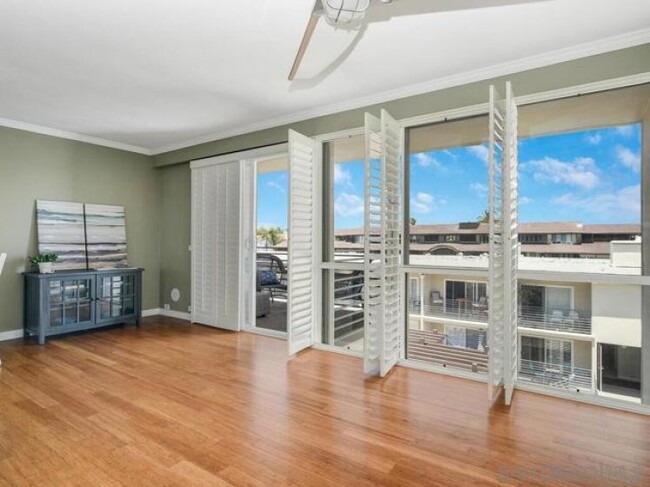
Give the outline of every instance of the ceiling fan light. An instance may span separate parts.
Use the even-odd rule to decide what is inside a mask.
[[[324,15],[328,22],[335,24],[345,24],[360,20],[363,18],[370,5],[370,0],[322,0],[323,9]]]

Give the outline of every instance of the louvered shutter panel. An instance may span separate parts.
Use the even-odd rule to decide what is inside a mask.
[[[191,291],[192,311],[192,322],[200,323],[214,326],[216,322],[216,306],[217,278],[215,253],[217,234],[217,223],[214,217],[214,209],[217,203],[218,186],[217,171],[216,166],[196,168],[192,170],[192,255],[192,287]]]
[[[518,231],[518,162],[517,107],[510,82],[507,82],[505,103],[506,117],[506,128],[504,154],[504,195],[505,193],[503,218],[504,224],[504,293],[506,299],[504,305],[505,316],[504,327],[504,372],[505,402],[509,406],[517,379],[518,334],[517,321],[518,294],[517,275],[519,242]]]
[[[239,249],[240,245],[239,224],[240,215],[239,210],[239,162],[192,168],[192,322],[233,330],[239,330]]]
[[[219,189],[216,208],[213,210],[217,217],[217,234],[216,257],[217,264],[216,295],[217,308],[216,313],[216,327],[232,330],[239,330],[239,283],[240,263],[239,258],[240,246],[240,161],[218,165],[218,182]]]
[[[290,129],[288,138],[290,191],[289,198],[288,291],[287,325],[289,354],[292,355],[314,344],[314,331],[319,329],[321,321],[318,295],[320,278],[320,233],[318,229],[319,194],[318,181],[320,159],[315,141]]]
[[[399,360],[401,345],[401,279],[400,275],[401,253],[401,198],[400,169],[401,157],[400,128],[393,118],[383,109],[380,120],[366,113],[365,123],[366,149],[364,238],[364,296],[365,300],[364,373],[385,376]]]
[[[517,271],[518,249],[517,194],[517,111],[510,83],[506,84],[506,98],[502,97],[492,85],[489,91],[489,193],[490,237],[489,291],[490,301],[488,331],[488,350],[489,356],[488,379],[488,394],[491,401],[495,400],[501,387],[505,388],[505,403],[510,404],[517,375]]]
[[[382,177],[381,158],[382,154],[381,141],[381,124],[380,120],[366,112],[365,117],[365,187],[364,212],[364,374],[379,375],[381,371],[381,335],[383,328],[383,288],[384,272],[382,246],[383,223],[382,214]]]

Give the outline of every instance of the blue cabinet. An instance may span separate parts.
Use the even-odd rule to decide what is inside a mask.
[[[43,344],[47,336],[55,335],[121,323],[132,323],[139,324],[141,315],[142,275],[143,269],[121,269],[78,271],[61,271],[51,274],[25,273],[25,336],[37,336],[39,344]]]

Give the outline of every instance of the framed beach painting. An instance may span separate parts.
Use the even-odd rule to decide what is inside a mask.
[[[38,253],[56,253],[59,257],[57,262],[52,265],[55,270],[69,269],[87,269],[85,228],[84,217],[84,205],[80,203],[38,200],[36,204],[38,241]]]
[[[88,267],[92,269],[111,268],[120,268],[128,266],[127,253],[125,208],[120,206],[85,204],[86,239]]]

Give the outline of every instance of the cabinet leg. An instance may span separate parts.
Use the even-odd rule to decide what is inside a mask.
[[[44,345],[46,340],[45,339],[45,334],[40,332],[39,331],[38,338],[38,344],[40,345]]]

